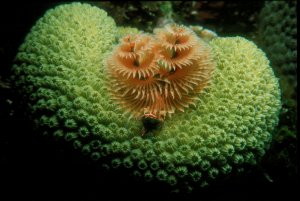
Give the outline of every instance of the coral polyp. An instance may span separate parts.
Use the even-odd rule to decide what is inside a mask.
[[[111,90],[115,98],[125,110],[129,111],[134,117],[141,117],[145,112],[153,114],[160,119],[164,119],[167,115],[171,115],[177,110],[182,111],[195,101],[198,93],[208,85],[214,66],[210,53],[210,49],[208,45],[194,34],[192,30],[186,27],[174,24],[155,30],[155,36],[143,34],[125,36],[112,54],[107,61],[107,68],[110,76]]]

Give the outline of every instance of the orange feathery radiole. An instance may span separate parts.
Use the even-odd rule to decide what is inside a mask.
[[[115,99],[124,109],[135,117],[141,117],[145,112],[154,115],[162,121],[166,116],[171,116],[176,110],[181,111],[193,104],[198,98],[198,94],[208,85],[214,66],[210,51],[208,44],[196,36],[192,30],[184,26],[173,25],[168,25],[164,28],[156,29],[154,37],[147,34],[131,35],[124,37],[108,59],[107,64],[110,81],[110,88]]]
[[[192,30],[188,28],[183,26],[173,25],[168,25],[163,29],[156,29],[155,34],[159,41],[162,47],[162,64],[169,70],[173,69],[173,70],[177,67],[182,68],[180,67],[191,65],[193,61],[197,60],[200,55],[200,52],[198,48],[199,44],[199,39]]]
[[[139,78],[146,77],[150,75],[154,75],[157,69],[156,64],[159,54],[156,54],[158,48],[156,44],[153,40],[151,36],[144,34],[139,35],[130,35],[125,37],[121,40],[121,44],[116,48],[112,57],[108,62],[110,67],[117,73],[128,78],[130,77],[134,77],[138,76]]]
[[[161,60],[162,66],[160,70],[161,75],[169,82],[165,82],[163,97],[165,101],[165,108],[169,113],[173,113],[175,109],[182,111],[190,105],[194,103],[198,93],[205,87],[207,86],[210,79],[214,64],[210,55],[210,49],[208,45],[194,34],[192,30],[186,27],[172,24],[174,25],[168,25],[163,29],[159,29],[155,31],[157,37],[162,48],[161,54],[163,55]],[[171,51],[172,55],[169,55]]]
[[[197,42],[197,38],[194,32],[190,29],[181,25],[171,24],[169,24],[162,28],[155,29],[154,32],[157,38],[159,38],[162,45],[163,46],[168,49],[181,50],[188,49],[186,48],[193,47]]]
[[[113,52],[111,56],[107,61],[111,83],[110,87],[115,99],[120,103],[121,107],[123,107],[135,117],[140,116],[145,107],[154,111],[157,99],[159,98],[159,91],[161,91],[159,82],[155,77],[159,70],[158,61],[161,58],[159,46],[154,40],[152,36],[144,34],[138,35],[130,35],[123,38],[120,44]]]

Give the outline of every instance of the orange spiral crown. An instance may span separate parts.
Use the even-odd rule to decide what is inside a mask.
[[[182,111],[190,105],[195,103],[197,96],[202,89],[208,85],[214,66],[210,53],[210,49],[208,45],[194,34],[192,30],[184,26],[174,24],[154,30],[155,36],[145,34],[129,35],[121,39],[120,43],[115,49],[107,61],[107,65],[110,81],[110,90],[118,103],[135,117],[141,117],[145,112],[150,113],[156,116],[160,119],[164,119],[168,114],[169,116],[177,110]]]

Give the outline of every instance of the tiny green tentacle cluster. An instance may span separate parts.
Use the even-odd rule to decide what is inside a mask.
[[[133,175],[146,181],[156,180],[167,184],[174,190],[191,190],[196,187],[205,186],[212,181],[233,171],[242,168],[244,164],[255,164],[268,147],[272,138],[272,133],[278,121],[278,115],[281,105],[278,81],[274,74],[264,53],[251,42],[241,37],[215,38],[210,43],[216,65],[211,86],[201,93],[195,107],[190,107],[183,113],[174,114],[172,118],[166,120],[161,128],[157,130],[155,137],[142,138],[140,134],[142,127],[141,121],[129,119],[116,105],[109,95],[104,64],[106,56],[112,49],[117,35],[117,28],[114,22],[103,10],[86,4],[74,3],[59,6],[48,11],[34,26],[19,49],[13,69],[15,85],[26,101],[31,116],[39,129],[57,138],[66,140],[94,160],[99,160],[106,169],[129,169]]]

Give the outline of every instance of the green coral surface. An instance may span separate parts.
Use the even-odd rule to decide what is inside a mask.
[[[210,87],[201,93],[195,107],[188,108],[184,113],[177,113],[165,121],[161,127],[145,138],[141,137],[142,121],[130,119],[117,106],[111,98],[107,89],[108,83],[104,62],[107,55],[113,47],[117,34],[117,28],[113,20],[102,10],[87,4],[73,3],[59,6],[48,11],[34,26],[19,49],[14,66],[14,75],[15,85],[23,96],[31,117],[40,131],[68,141],[94,160],[98,160],[108,169],[126,169],[135,176],[147,181],[160,181],[175,190],[184,189],[189,191],[196,187],[204,186],[218,178],[240,169],[246,164],[254,164],[263,156],[271,141],[273,130],[277,124],[280,107],[280,92],[277,79],[274,74],[264,53],[251,42],[241,37],[217,38],[210,42],[216,66]]]
[[[283,95],[286,98],[292,99],[296,99],[296,94],[297,82],[296,78],[297,70],[297,1],[266,1],[263,8],[260,13],[259,28],[259,34],[258,41],[262,48],[266,53],[271,62],[271,65],[274,69],[276,74],[281,76],[280,83]]]

